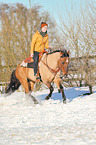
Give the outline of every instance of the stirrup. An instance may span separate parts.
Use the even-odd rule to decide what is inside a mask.
[[[36,80],[40,80],[40,77],[38,76],[37,75]]]
[[[40,78],[39,74],[37,74],[35,75],[36,79],[36,80],[40,80]]]

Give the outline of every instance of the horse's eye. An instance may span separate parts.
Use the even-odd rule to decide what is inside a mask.
[[[61,63],[64,64],[64,62]]]

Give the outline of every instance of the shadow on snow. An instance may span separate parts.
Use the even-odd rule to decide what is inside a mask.
[[[69,89],[65,88],[64,91],[65,94],[67,100],[68,99],[70,103],[73,99],[74,99],[78,97],[84,97],[87,95],[82,95],[90,92],[87,90],[80,89],[82,90],[79,89],[81,88],[72,87],[74,88],[67,88]],[[58,90],[57,92],[53,92],[51,98],[51,99],[56,100],[62,100],[62,96],[60,92],[59,94]],[[42,100],[42,101],[46,99],[44,98],[49,94],[44,93],[46,94],[39,95],[35,98],[39,99]],[[96,92],[95,90],[94,93]]]

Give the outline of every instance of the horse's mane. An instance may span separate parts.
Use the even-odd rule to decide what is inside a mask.
[[[62,57],[69,57],[69,53],[68,55],[67,50],[63,49],[65,50],[55,50],[47,54],[48,55],[59,52],[62,52],[63,53]]]

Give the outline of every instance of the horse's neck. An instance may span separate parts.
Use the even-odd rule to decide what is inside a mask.
[[[60,53],[59,52],[55,52],[57,53],[50,54],[46,56],[47,58],[47,62],[46,63],[51,67],[54,69],[58,68],[57,67],[57,63],[60,57]]]

